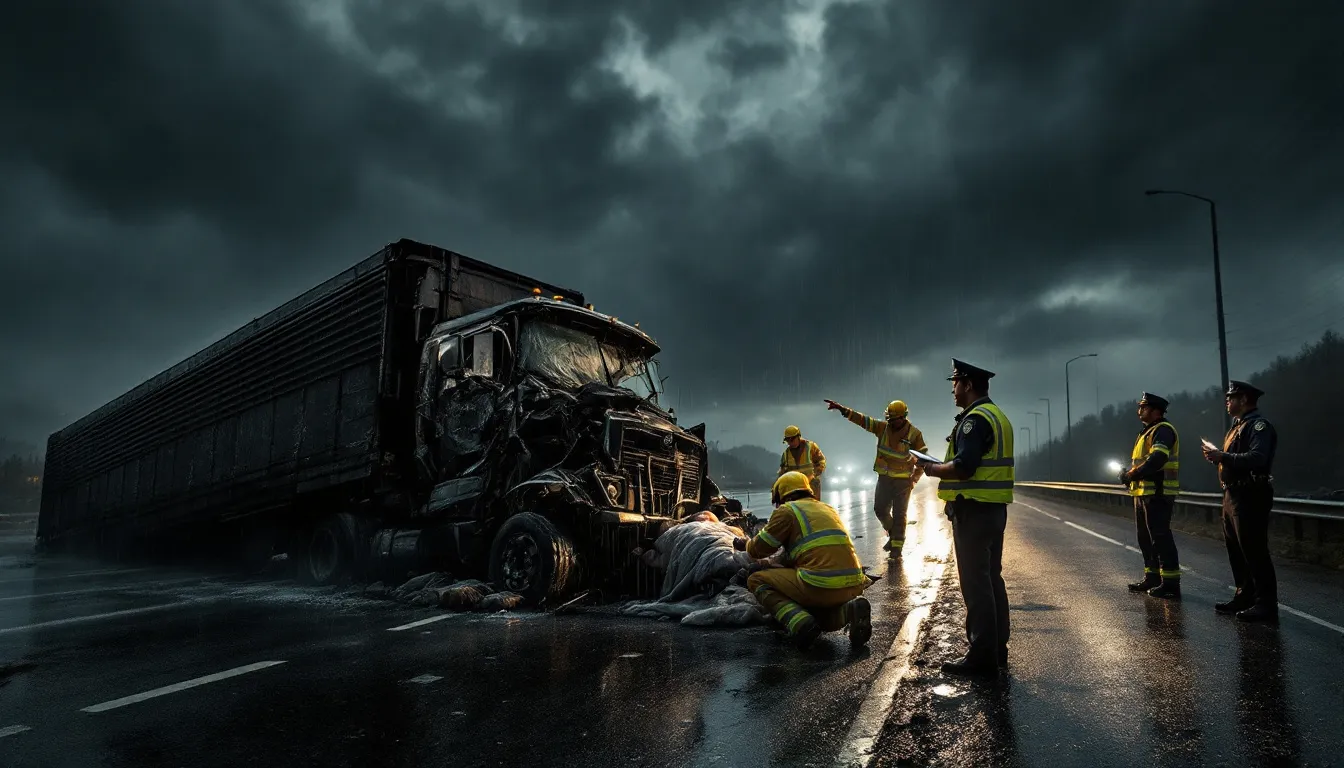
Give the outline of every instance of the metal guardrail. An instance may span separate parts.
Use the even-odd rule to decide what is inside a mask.
[[[1272,511],[1277,514],[1299,517],[1332,520],[1344,520],[1344,502],[1275,497]],[[1128,497],[1128,491],[1116,484],[1055,482],[1031,482],[1017,481],[1015,486],[1035,487]],[[1177,495],[1177,502],[1191,505],[1221,508],[1222,493],[1182,492]]]

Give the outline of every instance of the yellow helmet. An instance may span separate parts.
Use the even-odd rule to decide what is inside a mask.
[[[800,490],[811,493],[810,485],[806,476],[800,472],[790,471],[778,477],[771,490],[772,503],[778,504],[786,497]]]
[[[894,400],[887,405],[886,412],[887,418],[904,418],[908,413],[908,409],[905,403],[900,400]]]
[[[784,442],[791,438],[797,437],[801,437],[801,431],[799,427],[794,425],[788,425],[784,431]]]

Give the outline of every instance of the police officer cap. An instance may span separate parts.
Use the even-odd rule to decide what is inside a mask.
[[[1167,409],[1169,405],[1169,401],[1161,397],[1145,391],[1142,394],[1138,404],[1151,406],[1163,411]]]
[[[1247,382],[1232,380],[1229,384],[1226,395],[1230,396],[1235,395],[1247,395],[1253,399],[1257,399],[1265,393]]]
[[[992,378],[997,374],[959,360],[954,358],[952,361],[952,373],[946,380],[951,381],[955,381],[959,379],[964,379],[987,380]]]

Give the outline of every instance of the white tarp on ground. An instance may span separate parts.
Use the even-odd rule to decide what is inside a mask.
[[[754,597],[741,586],[729,584],[739,572],[752,567],[755,562],[750,556],[733,548],[733,539],[743,535],[742,531],[717,521],[697,520],[676,525],[661,534],[656,541],[654,550],[641,555],[650,566],[666,568],[661,596],[657,601],[628,603],[619,610],[624,615],[652,618],[674,618],[687,625],[706,626],[740,626],[763,623],[764,615]]]

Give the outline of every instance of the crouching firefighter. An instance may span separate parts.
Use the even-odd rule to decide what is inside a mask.
[[[772,502],[776,507],[765,527],[751,539],[738,538],[734,545],[756,559],[767,558],[783,547],[792,567],[766,569],[749,575],[747,586],[764,608],[782,624],[800,648],[809,648],[822,632],[847,628],[851,644],[857,647],[866,644],[871,636],[871,605],[861,594],[872,582],[864,573],[852,542],[835,509],[815,498],[805,475],[798,472],[787,472],[778,478],[772,489]]]

